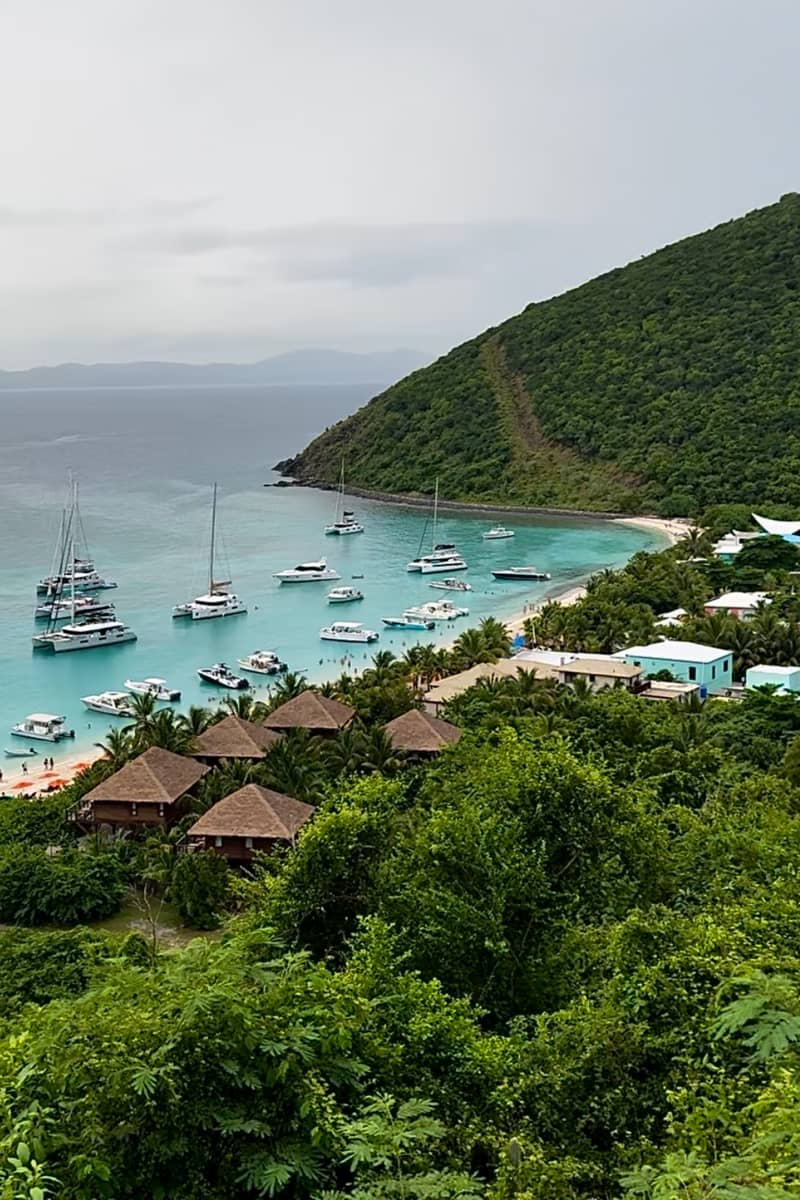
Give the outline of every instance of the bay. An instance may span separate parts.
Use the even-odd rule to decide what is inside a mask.
[[[103,690],[122,690],[125,679],[159,675],[183,691],[182,705],[220,702],[220,694],[197,679],[196,669],[222,660],[235,668],[236,660],[255,649],[276,649],[291,667],[316,681],[366,666],[377,647],[399,654],[416,641],[445,643],[457,632],[452,626],[418,634],[385,630],[380,618],[401,613],[408,605],[443,596],[430,588],[430,578],[406,573],[405,564],[418,553],[428,514],[424,510],[360,499],[352,501],[366,533],[344,538],[324,537],[324,525],[333,519],[334,494],[311,489],[263,487],[274,479],[271,464],[301,448],[316,433],[369,399],[369,387],[147,388],[5,392],[0,409],[0,742],[14,722],[32,711],[64,712],[81,748],[101,739],[113,720],[85,710],[80,697]],[[484,542],[480,533],[495,521],[476,511],[443,513],[439,540],[455,541],[471,567],[466,575],[474,589],[464,600],[471,613],[455,627],[465,628],[487,615],[510,616],[555,588],[562,588],[603,567],[621,565],[633,552],[657,544],[651,533],[632,527],[587,519],[510,517],[504,522],[517,531],[513,541]],[[103,594],[138,634],[138,642],[96,651],[55,656],[31,650],[35,583],[50,570],[70,472],[79,480],[82,513],[90,550],[102,575],[118,580],[119,588]],[[218,481],[221,566],[229,567],[234,589],[249,606],[247,615],[214,621],[172,621],[171,607],[206,590],[211,488]],[[325,584],[281,585],[272,573],[324,554],[347,583],[358,576],[365,600],[357,605],[327,606]],[[333,645],[319,641],[319,628],[333,618],[358,620],[381,633],[373,647]],[[496,583],[491,567],[531,563],[552,574],[550,583]],[[268,683],[252,676],[257,693]]]

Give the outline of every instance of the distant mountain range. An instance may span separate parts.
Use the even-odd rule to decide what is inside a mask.
[[[328,384],[332,385],[365,384],[388,386],[429,361],[422,353],[408,349],[362,354],[323,349],[308,349],[284,353],[249,364],[223,363],[196,364],[162,361],[87,364],[73,363],[15,371],[0,371],[0,389],[37,388],[78,388],[135,386]]]

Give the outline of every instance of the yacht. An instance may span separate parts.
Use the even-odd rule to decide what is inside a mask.
[[[94,570],[89,571],[80,569],[76,567],[74,571],[48,577],[40,581],[37,585],[37,594],[54,596],[73,589],[79,593],[86,593],[103,590],[113,589],[119,586],[116,582],[104,579]]]
[[[205,682],[233,690],[242,690],[249,689],[251,685],[245,678],[236,675],[223,663],[217,663],[210,667],[197,669],[197,675]]]
[[[40,634],[34,635],[32,639],[34,649],[46,649],[57,653],[95,648],[138,640],[136,633],[121,621],[114,619],[96,619],[64,625],[61,629]]]
[[[392,628],[398,628],[416,631],[431,630],[435,628],[435,624],[434,620],[430,618],[416,617],[408,615],[393,617],[383,617],[382,620],[384,624]]]
[[[345,603],[363,600],[363,593],[358,589],[348,585],[334,588],[328,593],[326,598],[329,603]]]
[[[535,566],[520,566],[494,570],[491,572],[495,579],[502,580],[512,580],[517,579],[524,580],[547,581],[551,580],[551,574],[539,571]]]
[[[213,487],[208,587],[208,592],[190,601],[174,606],[172,612],[173,619],[186,617],[195,620],[212,619],[247,613],[247,608],[243,601],[235,594],[226,590],[230,586],[231,580],[216,580],[215,575],[217,491],[217,483]]]
[[[433,544],[431,552],[423,555],[421,542],[417,557],[407,564],[407,571],[412,572],[419,572],[423,574],[440,573],[450,573],[456,571],[466,570],[468,565],[452,543],[437,543],[439,481],[437,477],[435,487],[433,513]]]
[[[326,535],[350,535],[364,532],[364,527],[356,520],[354,512],[344,507],[344,462],[342,462],[339,485],[337,491],[337,503],[334,523],[326,526],[324,530]]]
[[[72,600],[63,599],[59,600],[51,599],[37,605],[34,616],[38,620],[45,619],[54,621],[76,617],[101,616],[113,616],[116,607],[111,603],[104,602],[88,596],[76,597]]]
[[[512,538],[515,536],[515,531],[507,529],[503,526],[496,526],[482,533],[483,540],[498,540]]]
[[[169,688],[166,680],[158,677],[150,677],[140,681],[126,680],[124,685],[128,692],[140,695],[152,695],[157,701],[166,702],[172,702],[181,700],[181,690]]]
[[[455,607],[449,600],[431,601],[406,609],[403,616],[435,621],[452,620],[469,614],[469,609],[461,607]]]
[[[35,713],[29,715],[11,728],[10,733],[15,736],[24,738],[28,740],[40,740],[56,742],[70,737],[74,738],[74,731],[66,730],[66,717],[44,713]]]
[[[286,663],[280,660],[277,654],[272,651],[258,650],[237,661],[239,668],[253,673],[273,675],[285,672],[288,668]]]
[[[379,636],[377,632],[364,628],[360,623],[344,621],[334,622],[329,627],[323,627],[320,631],[320,639],[324,640],[354,643],[370,643],[378,640]]]
[[[82,702],[88,709],[108,715],[130,717],[135,716],[135,711],[131,704],[131,696],[126,692],[118,692],[109,691],[99,694],[82,697]]]
[[[429,586],[434,589],[460,592],[465,593],[473,590],[471,585],[467,582],[463,580],[452,578],[442,580],[433,581]]]
[[[274,573],[274,577],[283,582],[318,582],[323,581],[330,582],[342,578],[337,571],[327,565],[326,558],[316,561],[301,563],[294,568]]]

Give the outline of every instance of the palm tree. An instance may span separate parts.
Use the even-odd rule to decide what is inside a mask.
[[[162,709],[153,714],[146,727],[127,727],[132,730],[137,749],[142,750],[152,747],[157,747],[177,753],[185,753],[191,748],[192,736],[172,709]]]
[[[223,705],[231,714],[252,722],[257,723],[264,720],[269,713],[270,709],[268,704],[258,699],[251,692],[243,692],[233,696],[227,696],[223,701]]]
[[[302,729],[286,733],[280,742],[274,745],[264,763],[264,775],[268,786],[285,794],[312,804],[317,804],[324,794],[325,775],[319,742]]]
[[[709,553],[711,540],[706,530],[698,527],[690,527],[678,545],[688,558],[703,558]]]
[[[384,650],[376,653],[372,659],[372,666],[364,671],[363,681],[375,687],[382,687],[396,679],[402,670],[401,663],[391,651]]]
[[[136,751],[133,734],[129,728],[118,729],[112,728],[107,733],[105,742],[96,742],[95,746],[103,752],[114,770],[118,770],[127,763]]]
[[[156,714],[156,697],[151,693],[144,694],[134,694],[130,696],[130,704],[133,711],[133,725],[128,727],[132,732],[137,742],[145,749],[150,743],[150,735]]]
[[[476,628],[471,628],[462,632],[454,643],[451,654],[453,659],[461,669],[466,669],[495,657],[487,649],[482,632]]]
[[[178,721],[189,736],[193,738],[204,732],[211,725],[212,715],[207,708],[195,705],[191,705],[187,712],[178,715]]]
[[[490,616],[480,620],[479,630],[483,639],[485,651],[489,661],[495,661],[500,658],[504,658],[509,655],[511,646],[511,638],[508,628],[494,617]]]
[[[362,769],[371,773],[389,774],[398,770],[402,764],[402,755],[395,750],[389,738],[381,727],[373,726],[364,736],[362,748]]]
[[[287,671],[280,678],[273,689],[271,694],[269,707],[271,712],[281,705],[298,696],[308,689],[309,685],[306,676],[301,673]]]
[[[350,726],[342,730],[333,738],[327,741],[322,749],[322,758],[332,774],[341,775],[354,774],[359,771],[363,763],[364,736],[365,732],[360,722],[354,721]]]

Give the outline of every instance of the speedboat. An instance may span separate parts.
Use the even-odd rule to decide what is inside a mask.
[[[56,653],[94,648],[137,640],[137,634],[122,622],[114,619],[102,620],[98,619],[64,625],[60,630],[34,635],[32,639],[34,649],[42,649],[51,650]]]
[[[507,529],[503,526],[496,526],[482,533],[483,540],[498,540],[512,538],[515,536],[515,531]]]
[[[382,620],[388,626],[394,628],[399,628],[418,631],[423,630],[431,630],[435,627],[435,623],[433,619],[405,615],[396,617],[383,617]]]
[[[223,618],[232,615],[239,615],[248,612],[245,603],[235,594],[226,590],[230,583],[230,579],[220,580],[215,579],[215,562],[217,535],[217,483],[213,484],[208,587],[208,592],[190,601],[174,605],[172,612],[173,619],[186,617],[196,620]]]
[[[180,690],[168,688],[166,680],[158,677],[150,677],[142,681],[134,681],[129,679],[125,681],[125,687],[129,692],[139,695],[152,695],[157,701],[168,702],[179,701],[181,697]]]
[[[285,672],[288,668],[286,663],[280,660],[277,654],[271,651],[257,650],[238,661],[238,666],[243,670],[260,674],[273,675]]]
[[[345,603],[363,600],[363,593],[358,589],[351,586],[342,586],[331,589],[326,598],[329,603]]]
[[[453,544],[437,544],[430,554],[420,556],[406,565],[409,572],[418,571],[423,574],[438,573],[466,570],[468,566]]]
[[[82,703],[89,709],[108,715],[130,717],[135,716],[135,711],[131,703],[131,696],[126,692],[118,692],[109,691],[99,694],[82,697]]]
[[[273,577],[279,579],[281,583],[288,582],[317,582],[324,581],[328,582],[340,579],[339,573],[327,565],[327,559],[323,558],[318,560],[299,564],[294,568],[275,573]]]
[[[250,688],[250,683],[242,677],[236,675],[223,663],[217,663],[210,667],[197,669],[197,675],[205,682],[233,690],[244,690]]]
[[[551,579],[551,575],[540,571],[534,566],[525,566],[494,570],[492,572],[494,578],[500,580],[530,580],[547,581]]]
[[[38,755],[38,751],[31,747],[26,750],[5,747],[4,753],[7,758],[23,758],[34,757]]]
[[[461,607],[455,607],[449,600],[431,601],[406,609],[403,616],[426,620],[440,621],[447,620],[452,620],[469,614],[469,609]]]
[[[469,592],[473,590],[471,585],[467,581],[453,578],[448,579],[433,581],[429,586],[434,589],[463,592]]]
[[[29,740],[42,740],[54,742],[70,737],[74,737],[74,732],[65,729],[66,717],[44,713],[35,713],[29,715],[11,728],[10,733],[15,736],[22,737]]]
[[[331,623],[331,625],[320,630],[320,638],[324,640],[357,643],[370,643],[378,640],[379,636],[377,632],[363,627],[360,623],[343,621]]]
[[[74,600],[60,599],[52,599],[37,605],[34,616],[37,620],[46,619],[53,621],[78,617],[97,616],[113,616],[116,608],[112,603],[103,602],[88,596],[74,597]]]

